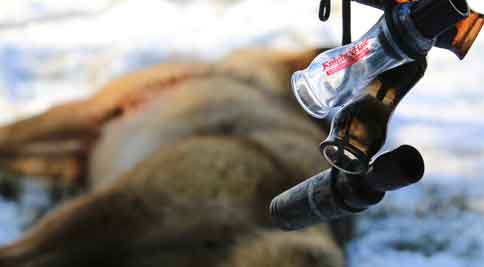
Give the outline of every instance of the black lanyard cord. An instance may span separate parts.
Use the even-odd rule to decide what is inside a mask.
[[[351,43],[351,38],[352,40],[351,33],[351,0],[342,0],[342,31],[343,29],[342,36],[342,44],[345,45]]]
[[[342,44],[345,45],[351,43],[351,0],[342,0]],[[321,0],[319,10],[319,16],[320,20],[324,22],[328,20],[330,16],[331,10],[331,0]]]

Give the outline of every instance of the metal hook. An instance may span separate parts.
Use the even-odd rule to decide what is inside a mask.
[[[326,21],[329,19],[331,10],[331,0],[321,0],[320,4],[319,13],[319,17],[322,22]]]

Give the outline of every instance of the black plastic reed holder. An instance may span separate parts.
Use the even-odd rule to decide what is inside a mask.
[[[295,230],[316,224],[340,218],[364,211],[369,207],[378,203],[383,199],[385,192],[399,189],[418,182],[424,174],[424,162],[422,156],[413,146],[403,145],[395,150],[382,155],[376,158],[365,175],[353,175],[338,171],[332,168],[318,174],[283,193],[273,199],[270,206],[270,214],[275,224],[285,230]]]

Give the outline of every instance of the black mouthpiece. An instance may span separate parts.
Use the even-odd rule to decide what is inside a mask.
[[[412,7],[412,17],[417,29],[419,30],[421,34],[427,38],[432,39],[436,37],[447,29],[468,16],[470,12],[470,10],[466,0],[420,0]]]
[[[411,146],[407,145],[403,145],[396,149],[380,156],[374,161],[368,173],[364,178],[365,182],[373,189],[381,192],[392,191],[411,185],[420,181],[424,173],[424,161],[418,150]]]

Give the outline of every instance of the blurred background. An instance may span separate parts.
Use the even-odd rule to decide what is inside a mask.
[[[341,33],[341,22],[339,0],[333,0],[332,18],[324,24],[317,17],[319,1],[271,0],[97,0],[84,1],[64,0],[15,0],[0,3],[0,121],[1,125],[42,112],[52,105],[75,99],[88,97],[113,77],[162,62],[203,60],[214,61],[235,50],[248,47],[267,47],[297,50],[319,46],[339,45]],[[482,78],[484,67],[484,36],[480,36],[464,61],[460,61],[447,51],[435,49],[429,54],[429,65],[427,74],[398,107],[389,129],[389,138],[385,149],[394,148],[404,143],[413,145],[421,151],[426,161],[426,174],[421,184],[389,195],[384,202],[359,217],[356,237],[347,248],[351,267],[415,266],[440,267],[481,266],[484,261],[484,162],[484,96]],[[0,244],[5,244],[19,237],[20,233],[40,214],[51,207],[49,195],[43,186],[27,179],[16,202],[0,197]],[[381,12],[353,3],[353,38],[360,36],[379,18]],[[484,11],[484,2],[468,0],[470,6],[480,12]],[[5,173],[1,179],[9,179]]]

